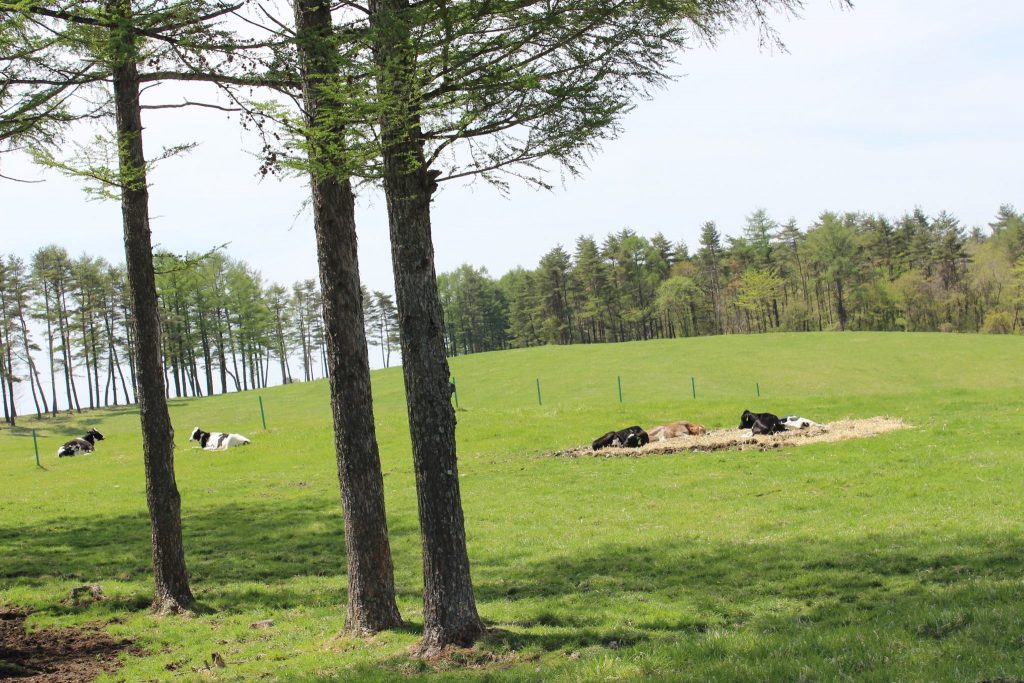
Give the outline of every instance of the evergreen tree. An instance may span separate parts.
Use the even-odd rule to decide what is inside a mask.
[[[723,314],[724,308],[722,274],[722,253],[721,236],[714,222],[709,221],[704,224],[701,230],[700,241],[700,248],[697,255],[697,259],[700,265],[701,285],[712,304],[714,326],[713,333],[718,334],[724,332],[723,325]]]
[[[832,289],[835,297],[835,306],[839,330],[844,331],[847,325],[846,292],[851,287],[859,266],[859,252],[855,231],[849,223],[833,213],[827,212],[822,214],[816,227],[808,232],[808,246],[812,260],[819,267],[823,278]]]

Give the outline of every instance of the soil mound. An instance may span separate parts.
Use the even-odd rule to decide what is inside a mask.
[[[684,436],[662,441],[655,441],[641,447],[629,448],[605,448],[594,452],[588,445],[552,452],[545,454],[554,457],[638,457],[686,452],[707,452],[723,450],[755,450],[766,451],[780,448],[814,443],[835,442],[868,437],[910,427],[899,418],[880,416],[871,418],[842,420],[798,430],[794,430],[772,435],[750,435],[750,431],[731,428],[716,429],[700,436]]]
[[[131,641],[125,640],[117,641],[101,630],[70,628],[47,629],[26,633],[25,626],[26,612],[0,607],[0,680],[58,683],[75,683],[95,680],[101,673],[114,671],[119,664],[118,654],[131,648]]]

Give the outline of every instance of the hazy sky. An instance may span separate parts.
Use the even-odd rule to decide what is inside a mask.
[[[434,200],[434,232],[438,272],[469,262],[497,276],[518,265],[534,267],[543,253],[560,243],[570,250],[578,234],[603,235],[627,227],[649,236],[659,231],[694,248],[702,222],[714,219],[725,234],[738,235],[746,215],[761,206],[780,222],[794,216],[804,229],[824,210],[862,210],[897,215],[918,205],[931,215],[945,208],[968,226],[985,226],[1002,203],[1024,205],[1024,3],[1001,0],[857,0],[854,11],[839,11],[830,0],[810,0],[802,19],[777,23],[790,52],[759,51],[755,33],[738,31],[715,48],[680,55],[679,78],[624,119],[622,136],[604,146],[582,178],[554,179],[555,192],[538,192],[516,184],[507,198],[487,185],[444,184]],[[222,116],[162,112],[147,114],[147,152],[151,155],[163,144],[195,140],[202,143],[190,156],[165,162],[151,177],[154,240],[171,251],[202,250],[230,241],[229,253],[259,269],[266,279],[287,284],[317,275],[310,213],[302,208],[308,187],[299,180],[258,180],[252,151],[258,143]],[[0,252],[28,256],[42,244],[61,243],[75,256],[84,252],[123,262],[119,205],[90,202],[75,184],[8,157],[0,168],[3,174],[47,179],[44,184],[28,185],[0,181]],[[392,290],[385,206],[379,194],[365,194],[358,208],[362,279],[372,289]]]

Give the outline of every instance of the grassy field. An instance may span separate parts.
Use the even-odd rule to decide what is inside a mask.
[[[420,662],[406,654],[421,629],[421,577],[415,494],[400,370],[376,372],[373,384],[400,607],[409,628],[358,641],[340,634],[345,613],[344,541],[325,382],[263,390],[268,429],[262,430],[256,393],[172,402],[187,559],[201,611],[191,618],[156,618],[146,612],[151,595],[149,535],[137,415],[130,409],[71,415],[0,432],[0,603],[31,608],[31,628],[105,622],[112,636],[132,638],[143,652],[126,658],[114,680],[327,681],[334,680],[1007,681],[1024,679],[1024,341],[1019,337],[867,333],[744,336],[523,350],[455,358],[461,483],[478,608],[493,631],[473,650],[441,662]],[[588,442],[609,429],[681,419],[734,427],[744,408],[802,415],[819,421],[887,415],[904,417],[914,428],[874,438],[768,452],[727,452],[626,459],[544,457],[543,452]],[[193,450],[187,435],[196,426],[248,433],[254,444],[223,454]],[[107,436],[93,456],[56,459],[58,444],[94,425]],[[100,582],[108,600],[76,607],[63,602],[71,587]],[[39,429],[43,468],[35,468],[31,428]],[[223,656],[227,667],[203,670],[213,651]],[[254,631],[249,624],[272,618],[272,628]]]

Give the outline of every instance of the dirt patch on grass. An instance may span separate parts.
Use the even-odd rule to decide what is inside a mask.
[[[102,630],[70,628],[45,629],[27,633],[25,629],[26,612],[0,608],[0,680],[43,682],[50,683],[75,683],[95,680],[101,673],[114,671],[119,664],[118,654],[131,648],[131,641],[114,639]]]
[[[882,416],[865,419],[839,421],[773,435],[750,435],[750,431],[731,428],[716,429],[700,436],[685,436],[663,441],[657,441],[637,448],[605,448],[594,452],[589,445],[546,453],[551,457],[638,457],[686,452],[707,452],[723,450],[756,450],[765,451],[786,447],[817,443],[835,442],[873,436],[909,427],[902,419]]]

